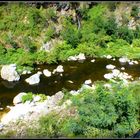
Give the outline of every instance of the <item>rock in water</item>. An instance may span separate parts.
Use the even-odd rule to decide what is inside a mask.
[[[15,105],[22,102],[22,97],[23,95],[27,95],[27,93],[22,92],[20,93],[16,96],[14,97],[13,101],[14,105]]]
[[[106,66],[106,69],[111,69],[111,70],[115,68],[117,66],[115,66],[111,64],[110,64]]]
[[[20,77],[16,70],[16,64],[12,64],[8,65],[4,65],[1,70],[1,75],[2,79],[6,80],[10,82],[17,81],[21,78]]]
[[[89,78],[89,80],[87,80],[83,83],[86,85],[88,85],[92,84],[92,82]]]
[[[25,80],[25,81],[31,85],[34,85],[39,83],[40,81],[40,76],[42,73],[41,72],[37,72],[37,73],[31,76]]]
[[[64,72],[63,66],[61,65],[60,65],[56,68],[56,72],[60,72],[58,73]]]
[[[108,79],[112,79],[114,77],[112,73],[107,73],[109,74],[105,74],[104,77],[104,78]]]
[[[49,70],[45,69],[44,71],[43,69],[43,73],[46,77],[50,77],[51,76],[51,72]]]
[[[111,59],[113,57],[111,55],[107,55],[106,57],[107,59]]]
[[[92,63],[95,62],[95,59],[92,59],[91,61]]]
[[[78,59],[74,56],[70,56],[68,59],[68,61],[76,61]]]
[[[124,63],[128,62],[129,59],[125,57],[121,57],[123,58],[119,58],[119,62]]]
[[[82,53],[81,53],[77,56],[78,60],[85,60],[86,58],[84,54]]]

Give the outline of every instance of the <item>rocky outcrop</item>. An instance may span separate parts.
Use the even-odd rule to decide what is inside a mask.
[[[37,73],[31,76],[25,80],[25,81],[31,85],[34,85],[39,83],[40,81],[40,74],[41,76],[42,72],[37,72]]]
[[[16,70],[16,64],[12,64],[8,65],[4,65],[1,70],[1,78],[10,82],[17,81],[19,81],[20,77]]]
[[[47,99],[42,102],[39,102],[41,98],[38,97],[38,95],[33,97],[35,98],[31,101],[27,101],[24,103],[15,104],[15,106],[9,108],[12,109],[1,119],[1,123],[4,124],[8,124],[10,122],[14,122],[18,120],[18,119],[27,120],[30,118],[34,118],[38,117],[38,115],[48,114],[51,111],[57,108],[58,106],[59,101],[63,99],[64,95],[65,94],[61,91],[58,92],[54,95],[50,97],[51,96],[47,96]]]

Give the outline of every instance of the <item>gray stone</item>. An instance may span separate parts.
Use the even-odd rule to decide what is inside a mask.
[[[51,72],[47,69],[45,69],[44,71],[43,69],[43,73],[46,77],[50,77],[51,76]]]
[[[58,65],[60,66],[57,66],[56,71],[57,72],[62,73],[60,72],[64,72],[63,66],[62,65]]]
[[[115,66],[111,64],[110,64],[106,66],[106,69],[111,69],[111,70],[115,68],[117,66]]]
[[[124,63],[128,62],[129,59],[125,57],[121,57],[123,58],[119,58],[119,62]]]
[[[89,80],[87,80],[83,83],[87,85],[93,84],[92,83],[92,82],[89,78]]]
[[[40,81],[40,76],[42,73],[41,72],[37,72],[37,73],[31,76],[25,80],[25,81],[31,85],[34,85],[39,83]]]
[[[107,73],[109,74],[105,74],[104,77],[106,79],[112,79],[114,77],[112,73]]]
[[[95,61],[95,59],[92,59],[91,62],[94,63]]]
[[[1,70],[1,75],[2,79],[6,80],[10,82],[17,81],[21,78],[20,77],[16,70],[16,64],[12,64],[8,65],[4,65]]]
[[[111,55],[107,55],[106,57],[107,59],[111,59],[113,57]]]

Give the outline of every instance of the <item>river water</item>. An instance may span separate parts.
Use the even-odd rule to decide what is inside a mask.
[[[82,62],[75,61],[71,61],[63,62],[57,64],[41,65],[37,66],[32,74],[24,75],[22,75],[20,80],[17,82],[12,83],[5,81],[0,78],[0,116],[5,112],[9,111],[8,110],[7,106],[12,105],[13,98],[19,93],[22,92],[28,92],[39,93],[48,95],[52,95],[61,90],[64,88],[70,90],[76,90],[81,87],[85,80],[91,79],[92,81],[93,82],[99,80],[105,80],[104,78],[104,74],[108,73],[111,71],[106,69],[106,65],[111,64],[116,66],[116,68],[123,72],[125,72],[132,76],[134,79],[138,79],[139,76],[140,78],[140,63],[138,64],[130,65],[127,63],[121,64],[117,59],[114,61],[110,59],[101,58],[95,59],[95,63],[91,62],[91,58],[89,58]],[[42,74],[40,78],[40,83],[37,85],[30,85],[24,81],[24,80],[38,71],[44,71],[42,70],[47,69],[52,72],[58,65],[63,65],[64,69],[63,75],[57,74],[57,73],[53,75],[50,77],[46,77]],[[121,70],[121,67],[125,67],[125,70]],[[69,82],[72,81],[73,83]]]

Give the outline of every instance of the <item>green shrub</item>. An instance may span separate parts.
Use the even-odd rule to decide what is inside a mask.
[[[46,16],[48,20],[56,17],[56,12],[54,8],[53,7],[49,7],[46,11]]]
[[[25,103],[27,101],[32,101],[33,99],[33,94],[34,93],[31,92],[27,93],[27,95],[23,95],[22,98],[22,103]]]
[[[33,129],[31,128],[27,130],[27,133],[28,137],[44,138],[57,138],[62,135],[60,134],[61,126],[63,123],[63,119],[58,117],[61,117],[56,113],[53,112],[51,113],[46,116],[42,116],[39,120],[39,128],[33,128]]]
[[[110,137],[114,135],[112,131],[105,129],[101,129],[93,127],[90,127],[88,126],[85,131],[84,134],[85,137],[90,138],[112,138]]]
[[[122,26],[118,28],[117,34],[117,38],[120,39],[126,40],[127,42],[131,44],[134,38],[134,35],[133,30],[127,28],[129,27],[126,26]]]
[[[76,26],[77,25],[72,24],[71,22],[66,19],[64,23],[63,22],[64,26],[63,29],[61,33],[61,35],[64,41],[65,41],[69,44],[73,46],[72,47],[76,48],[76,47],[80,41],[81,35],[79,31]]]
[[[53,38],[55,34],[55,28],[53,26],[49,26],[47,29],[45,36],[45,42],[47,42],[51,40],[51,38]]]
[[[138,16],[139,12],[139,7],[136,5],[135,4],[132,8],[131,12],[131,16],[135,17],[136,18]]]
[[[133,39],[132,45],[134,46],[132,47],[140,47],[140,39]]]
[[[114,136],[121,137],[125,137],[134,133],[138,127],[138,109],[135,98],[134,98],[133,94],[128,87],[126,87],[121,83],[117,84],[112,84],[112,90],[110,90],[104,87],[103,84],[98,84],[96,85],[96,89],[95,91],[86,89],[79,95],[75,97],[73,97],[73,105],[77,107],[78,112],[79,116],[72,124],[68,124],[70,125],[70,131],[72,128],[72,133],[75,135],[83,135],[86,131],[86,127],[92,127],[105,130],[112,131],[111,134],[113,131],[113,135],[110,136],[112,137],[116,137]],[[100,137],[99,134],[98,137]]]
[[[38,94],[41,98],[40,102],[42,102],[46,100],[47,98],[47,96],[43,94]]]

